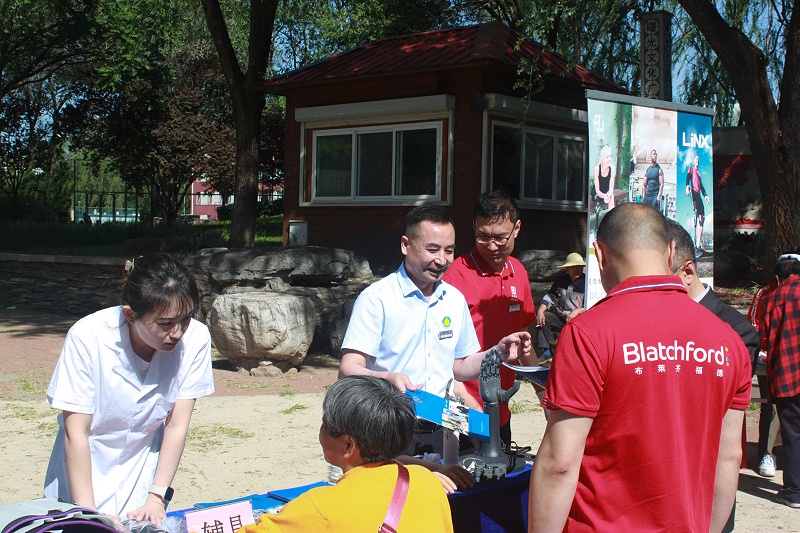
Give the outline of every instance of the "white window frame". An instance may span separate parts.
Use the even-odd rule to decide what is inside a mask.
[[[493,121],[491,135],[492,163],[489,168],[493,173],[494,149],[493,140],[497,127],[515,130],[520,137],[520,151],[519,168],[520,178],[518,203],[520,207],[540,207],[563,208],[578,210],[585,209],[586,203],[585,182],[588,169],[588,136],[577,134],[526,126],[520,126],[510,123],[499,121]],[[583,174],[575,177],[580,180],[581,194],[581,200],[559,200],[552,197],[548,199],[525,196],[525,167],[527,143],[525,136],[530,133],[554,139],[552,155],[553,159],[553,173],[551,187],[553,197],[556,193],[558,182],[558,168],[559,160],[558,155],[559,139],[574,141],[579,141],[583,143],[582,163],[583,167]],[[492,174],[491,178],[494,187],[494,178]]]
[[[295,109],[295,120],[301,123],[300,178],[300,206],[326,205],[419,205],[425,202],[449,204],[452,196],[453,124],[455,98],[451,95],[435,95],[431,96],[303,108]],[[435,126],[437,132],[436,189],[434,195],[357,196],[355,174],[357,166],[356,133],[393,132],[392,192],[396,183],[395,153],[396,149],[396,132],[403,130],[428,129]],[[317,139],[323,135],[339,135],[349,132],[353,137],[351,196],[321,197],[317,195],[316,166],[316,153]],[[310,180],[311,191],[307,190],[307,184]]]
[[[435,121],[386,126],[377,126],[357,128],[320,130],[313,131],[311,168],[312,176],[312,203],[335,203],[344,201],[353,202],[380,202],[381,204],[394,201],[439,201],[441,197],[442,171],[442,121]],[[429,130],[436,129],[436,161],[434,189],[436,193],[429,195],[398,195],[394,193],[397,183],[397,160],[398,154],[397,133],[401,131]],[[388,195],[381,195],[359,196],[357,191],[359,183],[358,178],[359,166],[358,135],[373,133],[390,133],[392,137],[391,186],[392,193]],[[351,139],[351,157],[350,196],[319,196],[317,190],[318,185],[317,172],[317,142],[320,137],[350,135]]]

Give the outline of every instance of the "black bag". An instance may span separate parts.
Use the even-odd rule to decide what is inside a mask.
[[[75,504],[52,498],[42,498],[9,504],[0,505],[0,533],[31,533],[59,531],[65,533],[118,533],[113,520],[107,516],[93,509],[78,506]]]

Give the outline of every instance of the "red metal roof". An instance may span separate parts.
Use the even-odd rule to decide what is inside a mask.
[[[383,39],[360,46],[289,72],[263,82],[262,87],[269,92],[281,89],[284,85],[325,81],[357,76],[376,75],[411,70],[440,69],[444,67],[464,65],[487,60],[514,67],[524,58],[535,64],[544,75],[567,79],[587,87],[616,92],[626,92],[624,88],[592,72],[580,65],[570,66],[566,58],[548,50],[533,40],[521,39],[518,33],[502,23],[494,22],[478,25],[430,31]]]

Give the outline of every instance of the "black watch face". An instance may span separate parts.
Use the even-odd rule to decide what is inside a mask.
[[[164,500],[168,502],[172,500],[173,498],[174,493],[174,489],[171,487],[167,487],[167,489],[164,496]]]

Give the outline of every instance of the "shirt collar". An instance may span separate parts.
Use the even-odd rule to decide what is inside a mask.
[[[480,254],[473,248],[468,255],[481,276],[494,275],[494,274],[503,275],[508,270],[512,276],[515,274],[513,266],[510,261],[504,261],[504,269],[500,272],[496,272],[490,268],[488,264]]]
[[[631,292],[673,291],[677,290],[686,294],[686,290],[678,277],[671,275],[654,275],[652,276],[633,276],[626,279],[616,286],[602,299],[598,303],[602,302],[619,294]]]
[[[699,303],[709,292],[712,288],[708,285],[703,284],[705,288],[703,292],[698,295],[697,297],[693,298],[694,300],[695,301]]]
[[[410,278],[405,267],[405,263],[403,262],[396,272],[399,285],[403,295],[407,297],[417,294],[423,300],[432,302],[437,299],[442,297],[444,293],[443,283],[441,280],[435,283],[433,292],[430,298],[426,298]]]

